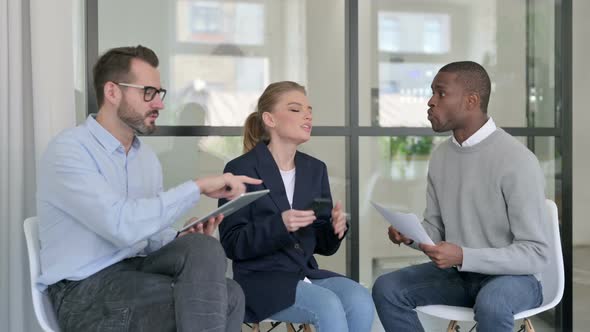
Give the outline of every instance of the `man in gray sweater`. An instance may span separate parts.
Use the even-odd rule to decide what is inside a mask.
[[[487,113],[491,84],[485,69],[477,63],[466,61],[450,63],[439,70],[432,83],[432,96],[428,103],[428,118],[435,132],[452,131],[453,135],[433,152],[429,166],[427,186],[427,205],[422,224],[436,245],[415,244],[392,227],[388,230],[391,241],[396,244],[405,244],[421,250],[431,259],[429,263],[408,267],[379,277],[373,287],[373,296],[380,319],[386,331],[424,331],[413,308],[418,306],[438,304],[473,307],[479,331],[513,331],[513,314],[539,306],[542,302],[542,289],[537,277],[547,263],[550,226],[545,206],[543,175],[535,155],[516,139],[497,127]]]

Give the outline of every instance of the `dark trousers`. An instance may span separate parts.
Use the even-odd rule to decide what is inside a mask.
[[[48,291],[55,308],[62,331],[199,331],[233,332],[240,331],[244,315],[244,295],[239,285],[232,280],[225,278],[226,260],[224,250],[215,238],[199,234],[189,234],[176,239],[159,250],[145,257],[130,258],[108,267],[81,281],[62,281],[50,286]]]

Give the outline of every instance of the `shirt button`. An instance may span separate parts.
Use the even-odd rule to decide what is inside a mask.
[[[294,246],[295,249],[300,249],[301,248],[299,244],[300,243],[296,243]]]

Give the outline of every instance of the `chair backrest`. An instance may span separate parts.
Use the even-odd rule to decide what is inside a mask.
[[[59,330],[54,310],[49,297],[46,292],[41,292],[37,287],[37,280],[40,275],[40,270],[39,251],[40,249],[38,233],[38,217],[32,217],[24,220],[24,231],[26,240],[29,262],[32,299],[35,313],[38,321],[43,330],[49,332],[58,332]]]
[[[551,200],[547,199],[546,202],[550,217],[551,229],[550,248],[551,250],[549,259],[549,263],[540,276],[543,289],[543,294],[544,298],[542,306],[550,308],[556,305],[560,302],[563,295],[565,279],[564,270],[564,264],[563,259],[558,216],[558,212],[556,204]]]

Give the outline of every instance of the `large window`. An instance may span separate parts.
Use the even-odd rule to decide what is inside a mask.
[[[344,102],[345,98],[344,59],[344,0],[315,1],[293,0],[195,1],[184,0],[168,1],[146,0],[118,1],[97,1],[98,19],[98,51],[102,52],[113,46],[140,43],[155,50],[161,61],[160,69],[163,83],[168,89],[166,108],[159,118],[159,125],[182,126],[241,127],[247,115],[253,111],[258,97],[270,82],[285,80],[296,81],[306,86],[315,111],[314,120],[315,125],[343,125],[345,121]],[[137,11],[140,7],[142,14],[134,18],[133,24],[129,24],[128,16]]]
[[[448,136],[433,133],[426,117],[427,102],[431,94],[430,85],[439,68],[450,61],[471,60],[481,63],[488,71],[493,82],[489,113],[498,125],[517,137],[537,155],[545,175],[547,197],[555,200],[559,206],[566,261],[571,260],[571,112],[567,84],[570,46],[564,21],[570,20],[571,1],[431,0],[412,1],[398,0],[126,0],[86,0],[90,19],[87,62],[93,65],[99,53],[116,46],[141,44],[153,48],[160,57],[162,82],[169,92],[156,135],[144,138],[157,152],[163,164],[166,188],[196,176],[219,173],[227,162],[241,153],[243,123],[248,114],[254,111],[257,99],[269,83],[282,80],[294,80],[306,86],[313,109],[314,135],[302,150],[327,162],[333,196],[342,201],[352,217],[350,231],[345,244],[335,256],[319,258],[323,267],[347,274],[370,289],[377,275],[424,261],[425,257],[417,251],[392,246],[386,235],[386,224],[369,203],[374,200],[393,208],[421,215],[424,209],[428,160],[432,150]],[[571,330],[571,285],[568,281],[562,307],[536,318],[538,330]],[[204,213],[215,205],[215,201],[205,199],[185,217]],[[447,325],[443,322],[422,317],[428,330],[442,330]],[[383,331],[377,319],[373,331]],[[89,111],[96,111],[94,104],[89,102]],[[571,269],[566,274],[571,281]]]
[[[359,280],[369,288],[379,275],[410,265],[418,264],[428,260],[422,253],[411,249],[394,247],[385,235],[387,226],[379,214],[371,207],[370,200],[377,201],[395,210],[422,215],[426,201],[426,175],[430,153],[443,138],[434,134],[426,117],[427,103],[432,94],[430,85],[439,68],[450,61],[471,60],[482,64],[491,76],[492,92],[488,112],[499,127],[504,127],[537,155],[545,175],[546,197],[555,200],[562,212],[571,202],[564,205],[564,172],[570,172],[564,164],[562,138],[565,129],[559,126],[561,104],[557,100],[555,68],[560,65],[555,59],[555,3],[551,1],[421,1],[417,2],[382,0],[358,1],[358,76],[358,93],[359,99],[358,120],[361,130],[358,140],[358,187],[359,229]],[[536,325],[537,329],[559,327],[560,310],[540,315]],[[431,330],[443,329],[444,323],[421,316]]]

